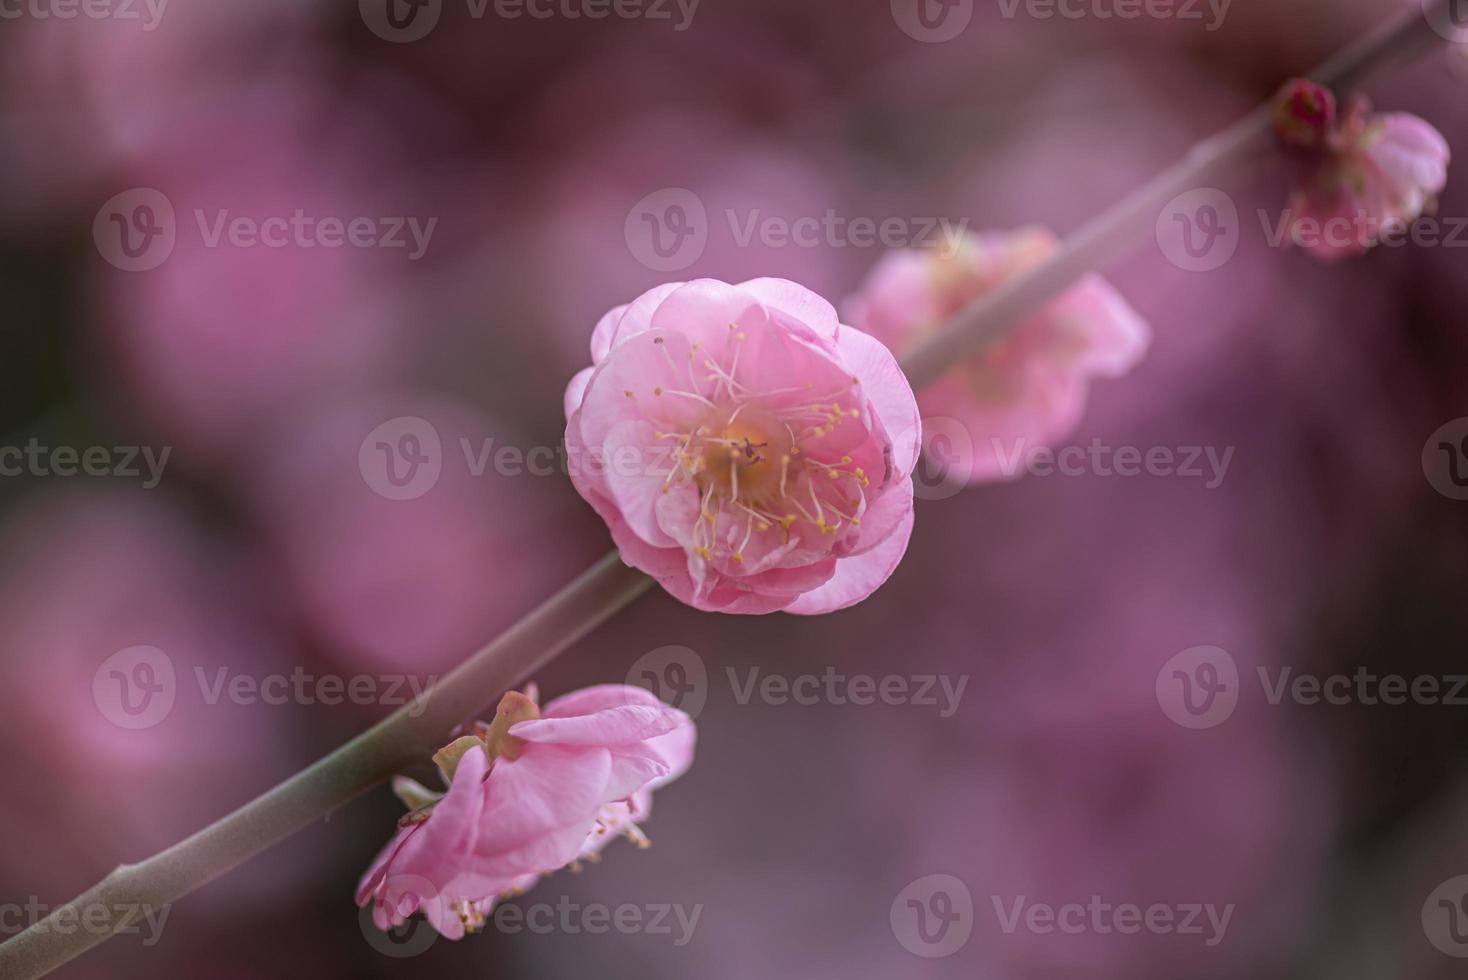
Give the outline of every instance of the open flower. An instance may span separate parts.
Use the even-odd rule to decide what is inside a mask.
[[[372,901],[374,922],[383,930],[398,925],[419,910],[440,934],[455,940],[481,926],[498,898],[526,891],[542,876],[581,859],[594,859],[609,841],[623,834],[643,848],[649,844],[639,825],[650,813],[652,791],[686,772],[692,762],[696,732],[691,719],[640,688],[606,684],[570,694],[539,709],[532,695],[510,692],[501,700],[494,722],[445,746],[434,758],[450,787],[442,796],[400,777],[393,786],[411,809],[397,833],[362,878],[355,898],[360,906]]]
[[[603,316],[591,339],[593,366],[576,375],[566,390],[567,445],[575,487],[606,521],[625,561],[650,574],[678,599],[701,609],[735,613],[823,613],[860,602],[887,579],[906,550],[912,524],[912,475],[920,429],[913,393],[891,353],[871,336],[839,326],[834,308],[813,293],[787,280],[760,279],[733,286],[710,279],[664,285]]]
[[[1372,113],[1369,101],[1358,94],[1339,115],[1332,92],[1312,82],[1296,79],[1285,86],[1275,104],[1275,132],[1294,158],[1300,172],[1288,206],[1291,237],[1318,258],[1330,261],[1361,254],[1388,234],[1399,231],[1435,207],[1437,194],[1444,188],[1451,150],[1441,133],[1423,119],[1408,113]]]
[[[934,418],[955,419],[967,432],[967,446],[958,447],[960,470],[971,483],[1013,475],[1005,461],[1019,459],[1027,449],[1046,445],[1072,432],[1083,413],[1090,377],[1124,375],[1140,360],[1150,340],[1150,327],[1105,280],[1092,274],[1007,336],[995,342],[924,390],[919,402],[929,423],[925,436],[930,443],[946,437],[945,427],[932,425]],[[1004,284],[1047,260],[1058,247],[1053,234],[1033,225],[1013,231],[994,231],[966,236],[956,248],[890,251],[874,268],[845,310],[849,322],[902,354],[945,325],[950,318]],[[938,445],[927,445],[931,455],[941,456]]]

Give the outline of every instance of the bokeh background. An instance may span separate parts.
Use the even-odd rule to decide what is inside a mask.
[[[245,802],[387,713],[384,704],[208,703],[196,677],[439,675],[606,551],[608,536],[562,475],[474,471],[462,449],[557,447],[563,390],[601,312],[668,278],[786,276],[840,301],[881,253],[831,236],[810,247],[736,235],[751,220],[826,216],[1072,229],[1330,52],[1405,7],[1396,0],[1239,0],[1200,19],[1008,16],[999,0],[959,3],[969,21],[948,41],[922,34],[904,0],[708,0],[601,19],[512,17],[448,0],[427,36],[409,42],[377,2],[170,0],[159,19],[60,17],[40,0],[0,19],[0,445],[169,451],[162,477],[25,475],[0,478],[0,895],[9,908],[59,902]],[[702,907],[691,942],[656,933],[489,932],[415,952],[369,939],[350,894],[401,809],[383,787],[177,905],[155,943],[120,937],[55,974],[67,978],[406,976],[665,978],[1432,978],[1462,975],[1423,925],[1431,893],[1468,869],[1468,705],[1270,705],[1255,670],[1442,677],[1468,672],[1468,504],[1436,489],[1421,455],[1433,431],[1468,412],[1468,255],[1453,246],[1390,248],[1336,267],[1267,243],[1254,214],[1283,207],[1284,173],[1258,159],[1223,185],[1243,215],[1239,252],[1209,273],[1182,271],[1150,240],[1104,270],[1156,329],[1152,353],[1132,376],[1098,386],[1075,444],[1232,450],[1222,483],[1179,477],[1031,477],[923,502],[907,560],[875,598],[826,619],[711,617],[652,593],[537,677],[547,695],[679,662],[699,679],[700,758],[689,776],[659,793],[648,852],[617,844],[599,867],[554,876],[516,903]],[[995,905],[1089,903],[1233,906],[1225,936],[1005,931]],[[427,248],[210,246],[194,214],[264,217],[433,221]],[[790,678],[826,673],[967,680],[955,712],[918,704],[782,703],[739,695],[751,672]],[[1211,729],[1178,726],[1162,710],[1156,681],[1172,657],[1199,644],[1225,649],[1241,672],[1238,709]],[[1416,112],[1468,147],[1468,55],[1449,46],[1368,88],[1379,107]],[[179,674],[176,704],[156,725],[125,729],[100,708],[92,682],[111,655],[142,644],[165,652]],[[153,188],[177,211],[173,252],[147,271],[119,269],[93,232],[117,194]],[[376,428],[405,417],[426,420],[441,438],[440,479],[421,497],[390,500],[359,452]],[[653,269],[637,208],[670,188],[690,191],[705,208],[703,249],[681,269]],[[900,923],[905,897],[935,874],[957,878],[971,903],[967,940],[926,944]],[[1454,167],[1438,213],[1468,219],[1468,185]]]

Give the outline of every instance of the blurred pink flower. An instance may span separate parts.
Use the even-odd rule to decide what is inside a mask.
[[[1276,133],[1298,158],[1300,176],[1287,204],[1291,236],[1317,258],[1332,261],[1364,253],[1386,233],[1400,229],[1436,207],[1436,196],[1445,186],[1451,151],[1442,134],[1425,120],[1408,113],[1372,113],[1368,99],[1355,96],[1338,118],[1333,93],[1313,83],[1297,80],[1286,85],[1277,103]]]
[[[451,775],[448,793],[405,817],[404,825],[360,880],[356,903],[374,903],[373,920],[383,930],[399,924],[419,909],[440,934],[455,940],[480,927],[498,896],[521,892],[544,875],[582,857],[593,857],[620,832],[644,847],[647,842],[637,825],[650,811],[652,790],[682,775],[691,765],[696,734],[691,719],[639,688],[604,684],[576,692],[548,704],[542,713],[529,696],[511,691],[501,701],[494,723],[450,744],[435,757]]]
[[[399,363],[404,337],[398,318],[416,247],[377,247],[323,234],[331,225],[367,221],[385,240],[389,217],[416,214],[413,187],[396,182],[386,135],[352,107],[333,106],[309,79],[277,78],[177,112],[139,135],[131,166],[133,181],[159,190],[173,210],[174,244],[158,266],[141,273],[117,272],[100,262],[92,306],[101,342],[96,353],[96,378],[142,424],[177,446],[182,466],[226,466],[275,422],[305,414],[325,393],[385,375]]]
[[[262,64],[297,67],[303,74],[319,71],[318,28],[327,6],[315,0],[264,0],[247,8],[231,4],[141,2],[97,5],[63,16],[57,7],[49,15],[34,16],[45,4],[15,5],[0,39],[0,114],[5,132],[15,136],[0,154],[0,172],[9,181],[23,181],[27,193],[9,195],[0,205],[0,214],[52,222],[55,208],[83,200],[116,173],[143,136],[179,113],[214,110],[227,101],[231,90],[260,74]],[[110,15],[96,16],[97,7]]]
[[[712,279],[668,284],[608,313],[595,328],[591,344],[594,366],[578,373],[566,390],[567,445],[577,489],[607,522],[625,561],[653,575],[675,597],[700,609],[737,613],[824,613],[862,601],[891,575],[906,548],[912,525],[912,480],[919,430],[917,407],[902,371],[888,350],[864,333],[839,327],[834,308],[810,291],[786,280],[758,279],[734,287]]]
[[[442,673],[580,571],[604,549],[604,538],[568,482],[551,446],[537,446],[523,433],[460,402],[433,394],[365,391],[321,405],[310,415],[287,421],[264,433],[256,465],[242,467],[251,477],[240,488],[305,623],[333,659],[363,669]],[[421,480],[421,494],[405,500],[391,497],[388,466]],[[402,452],[405,438],[421,457]]]
[[[1140,359],[1150,342],[1150,327],[1103,278],[1089,276],[1037,316],[924,390],[919,400],[926,417],[952,417],[968,429],[974,456],[969,478],[976,482],[1006,475],[1004,459],[1034,445],[1046,445],[1071,433],[1082,416],[1090,377],[1125,375]],[[1034,226],[1010,232],[992,232],[969,236],[951,252],[904,250],[891,252],[877,265],[846,309],[851,323],[902,354],[944,326],[951,317],[1012,279],[1043,263],[1057,248],[1053,234]],[[934,431],[928,432],[928,450],[936,452]]]
[[[0,805],[0,822],[14,846],[6,847],[0,873],[15,888],[28,887],[53,898],[68,896],[121,862],[140,859],[217,818],[294,768],[289,743],[296,717],[288,708],[209,694],[212,685],[243,676],[258,677],[292,671],[290,649],[270,617],[252,570],[233,558],[161,495],[165,491],[65,490],[27,500],[11,510],[0,529],[0,688],[6,695],[0,737],[13,783],[46,790],[7,795]],[[232,901],[265,883],[260,868],[236,877],[220,897]],[[269,873],[272,894],[288,886],[278,874]],[[220,757],[229,758],[228,774],[221,774]]]
[[[816,138],[820,128],[802,122],[801,131],[812,138],[795,145],[716,113],[667,111],[609,117],[600,129],[576,128],[576,143],[563,140],[535,160],[534,170],[526,175],[513,223],[498,219],[485,225],[499,231],[524,225],[530,237],[512,234],[506,268],[524,270],[491,296],[495,310],[504,308],[503,293],[520,293],[526,317],[541,325],[546,340],[555,345],[555,362],[568,370],[584,362],[584,323],[606,311],[606,297],[635,296],[670,278],[716,278],[731,282],[776,274],[829,297],[845,287],[867,262],[845,236],[813,243],[779,231],[804,218],[884,216],[854,199],[851,160]],[[558,97],[544,118],[561,118],[574,91]],[[560,270],[579,269],[575,283],[565,283]],[[600,104],[583,94],[581,106]]]

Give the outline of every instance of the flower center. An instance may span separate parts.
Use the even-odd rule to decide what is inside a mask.
[[[695,479],[703,490],[713,486],[718,497],[730,499],[768,500],[777,492],[782,469],[788,474],[792,459],[793,439],[783,428],[770,425],[768,421],[737,420],[730,423],[727,419],[721,424],[705,425],[699,464]]]
[[[694,343],[688,354],[688,388],[653,387],[653,406],[665,399],[691,400],[706,408],[690,431],[655,431],[659,443],[671,443],[671,464],[662,491],[692,484],[702,500],[692,551],[707,560],[722,555],[739,564],[755,535],[782,534],[787,542],[797,524],[806,524],[823,534],[834,535],[847,525],[859,525],[869,479],[849,454],[838,456],[822,444],[843,422],[860,417],[855,395],[858,381],[853,377],[838,392],[820,393],[810,384],[772,389],[757,389],[739,368],[745,334],[732,324],[725,354],[718,357]],[[676,375],[680,373],[660,335],[651,339]]]

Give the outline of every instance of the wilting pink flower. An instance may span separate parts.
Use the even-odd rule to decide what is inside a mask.
[[[1318,258],[1331,261],[1363,253],[1386,234],[1403,228],[1435,207],[1437,194],[1444,188],[1451,150],[1441,133],[1423,119],[1408,113],[1372,113],[1369,101],[1363,95],[1353,98],[1339,115],[1332,92],[1314,83],[1298,79],[1284,86],[1275,107],[1275,133],[1295,157],[1301,173],[1288,205],[1291,238]]]
[[[512,691],[501,700],[494,722],[448,745],[435,756],[450,785],[441,797],[407,780],[398,783],[399,793],[415,807],[360,881],[356,899],[360,906],[372,901],[374,922],[386,930],[419,910],[440,934],[456,939],[481,926],[497,898],[529,889],[541,876],[583,858],[592,859],[620,833],[645,848],[649,844],[638,826],[650,813],[652,791],[686,772],[692,761],[696,731],[689,717],[641,689],[619,685],[601,685],[570,694],[539,709],[532,697]]]
[[[866,334],[839,326],[834,308],[810,291],[786,280],[758,279],[735,286],[706,279],[661,286],[604,316],[591,338],[594,365],[575,376],[566,391],[567,444],[575,486],[608,524],[624,560],[650,574],[678,599],[701,609],[734,613],[823,613],[854,604],[868,596],[890,576],[906,548],[912,526],[913,472],[920,423],[912,392],[890,351]]]
[[[1091,376],[1117,377],[1129,371],[1143,355],[1151,337],[1148,325],[1103,278],[1090,275],[1035,317],[925,389],[919,401],[929,424],[924,441],[935,456],[946,427],[931,425],[934,417],[953,418],[965,428],[971,449],[960,447],[968,479],[975,482],[1008,475],[1004,461],[1068,435],[1079,423]],[[887,253],[846,307],[849,321],[901,354],[943,327],[951,317],[1005,283],[1047,260],[1058,246],[1052,233],[1033,226],[1010,232],[990,232],[969,236],[952,249],[904,250]]]

